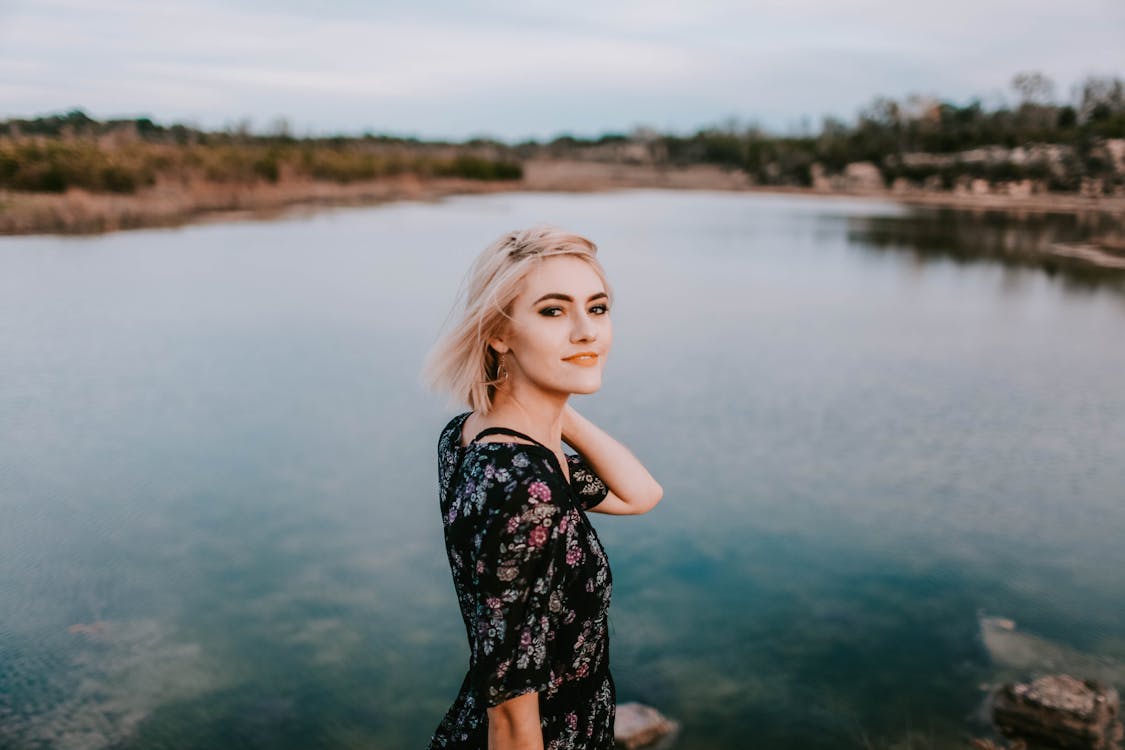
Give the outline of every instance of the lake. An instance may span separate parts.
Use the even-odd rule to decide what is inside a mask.
[[[983,618],[1008,617],[1033,647],[1118,674],[1125,654],[1125,274],[1027,260],[1020,248],[1090,236],[1091,221],[1063,215],[1026,218],[906,207],[883,201],[706,192],[639,191],[601,194],[501,194],[99,236],[0,238],[0,747],[74,750],[182,748],[422,748],[456,694],[469,658],[444,549],[436,492],[436,439],[443,424],[461,410],[420,387],[418,373],[472,257],[502,232],[546,220],[596,240],[616,295],[614,343],[601,392],[573,398],[576,408],[634,450],[666,489],[655,511],[635,518],[591,514],[614,569],[610,656],[620,702],[647,702],[682,724],[676,749],[960,747],[965,736],[988,734],[980,714],[988,686],[1044,666],[1014,662],[981,637]]]

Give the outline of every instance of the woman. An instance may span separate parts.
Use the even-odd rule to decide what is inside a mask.
[[[609,666],[607,615],[613,581],[606,556],[586,511],[623,515],[648,513],[661,499],[663,490],[644,467],[626,448],[569,406],[569,396],[597,392],[612,340],[611,293],[592,241],[551,227],[537,227],[503,236],[483,251],[471,269],[462,318],[432,352],[426,371],[430,384],[447,390],[473,409],[450,420],[439,436],[439,491],[447,554],[470,645],[470,665],[457,697],[434,733],[429,748],[488,750],[515,748],[610,750],[614,745],[615,689]],[[564,453],[562,440],[579,452]]]

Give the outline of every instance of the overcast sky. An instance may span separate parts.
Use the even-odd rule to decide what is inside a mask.
[[[795,131],[804,119],[815,129],[827,113],[849,120],[876,95],[925,94],[963,103],[977,95],[990,104],[1011,96],[1009,82],[1018,71],[1040,70],[1054,80],[1061,99],[1087,74],[1125,76],[1125,0],[944,0],[924,3],[865,0],[615,0],[555,2],[532,0],[343,0],[300,3],[290,0],[181,0],[0,0],[0,117],[29,116],[80,107],[96,117],[143,116],[219,129],[248,117],[257,131],[284,117],[295,134],[366,131],[457,139],[485,135],[511,140],[629,131],[638,125],[685,133],[732,118],[778,131]]]

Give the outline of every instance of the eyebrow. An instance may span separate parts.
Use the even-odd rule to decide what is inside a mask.
[[[560,293],[549,293],[544,295],[534,302],[533,305],[536,305],[545,300],[552,299],[556,299],[569,302],[575,302],[572,296]],[[591,301],[602,298],[608,298],[608,294],[603,291],[598,293],[594,294],[589,297],[588,302]]]

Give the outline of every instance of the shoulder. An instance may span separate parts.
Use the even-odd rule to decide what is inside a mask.
[[[439,451],[460,447],[461,443],[461,433],[466,420],[472,412],[465,412],[451,418],[441,430],[439,434],[438,443]]]

